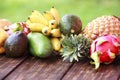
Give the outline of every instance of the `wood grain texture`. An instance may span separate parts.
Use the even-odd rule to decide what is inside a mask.
[[[46,59],[42,59],[31,57],[29,57],[26,61],[22,62],[24,63],[22,64],[13,72],[7,77],[6,76],[5,80],[60,80],[61,76],[62,77],[72,64],[72,63],[67,62],[63,62],[62,59],[56,58]]]
[[[10,73],[19,65],[20,65],[20,64],[25,58],[26,57],[18,58],[9,58],[5,56],[0,56],[0,80],[2,79]]]
[[[63,78],[62,80],[119,80],[118,77],[119,79],[120,71],[120,61],[119,59],[118,63],[114,63],[106,65],[105,64],[101,64],[100,68],[97,70],[95,70],[93,65],[92,65],[88,62],[81,62],[75,63]]]
[[[42,59],[29,56],[30,57],[24,58],[8,58],[4,56],[0,56],[0,80],[2,79],[7,80],[120,80],[120,58],[118,58],[112,63],[107,65],[103,64],[101,64],[100,68],[97,70],[94,69],[94,65],[92,65],[88,62],[82,61],[74,63],[64,62],[63,62],[61,58],[56,57],[52,57],[47,59]]]

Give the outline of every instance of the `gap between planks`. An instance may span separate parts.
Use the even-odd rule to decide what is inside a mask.
[[[24,58],[18,65],[17,64],[15,68],[14,68],[4,77],[3,78],[2,80],[3,80],[8,76],[16,69],[17,69],[17,67],[19,67],[27,58],[28,57]]]
[[[55,58],[47,59],[41,59],[33,57],[28,57],[30,58],[26,58],[28,59],[26,60],[11,73],[6,77],[3,79],[8,80],[33,80],[33,79],[37,80],[41,79],[39,80],[52,80],[50,79],[55,80],[60,80],[62,76],[66,74],[66,73],[73,64],[68,62],[63,62],[61,58],[60,59],[56,57]]]
[[[6,62],[11,64],[9,64],[5,67],[7,68],[3,68],[3,72],[5,69],[9,69],[6,73],[5,75],[5,73],[1,74],[0,75],[2,75],[0,78],[1,80],[5,80],[3,79],[5,78],[10,74],[20,65],[24,62],[27,57],[28,56],[17,58],[10,58],[5,55],[0,55],[0,57],[2,61],[1,61],[3,64],[4,66],[6,63],[4,65],[4,62],[3,62],[4,60],[5,62],[8,61]],[[15,63],[12,63],[10,62],[13,61]],[[1,66],[2,64],[0,64]],[[12,66],[13,65],[15,66]],[[11,67],[10,68],[10,66],[11,66]],[[1,69],[2,69],[2,68],[1,67]]]
[[[63,78],[72,67],[73,66],[75,62],[70,65],[72,66],[69,66],[69,67],[60,79],[60,80],[64,79]]]

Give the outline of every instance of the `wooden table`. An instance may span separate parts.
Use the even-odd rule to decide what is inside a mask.
[[[118,59],[114,62],[112,64],[106,65],[102,64],[98,70],[96,70],[94,69],[94,65],[92,65],[87,61],[82,61],[73,63],[67,62],[63,62],[61,58],[55,56],[47,59],[41,59],[30,56],[27,56],[19,58],[9,58],[4,55],[0,55],[0,80],[120,80],[120,59]]]

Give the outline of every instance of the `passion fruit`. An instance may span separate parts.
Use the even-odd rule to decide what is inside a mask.
[[[64,35],[72,33],[73,34],[79,34],[82,30],[82,23],[81,19],[77,16],[73,14],[67,14],[63,16],[60,24],[60,29],[63,34]]]
[[[28,42],[27,37],[23,32],[19,31],[18,31],[14,33],[9,36],[5,42],[4,46],[6,55],[9,57],[15,57],[13,58],[17,57],[20,57],[24,55],[25,55],[26,52],[28,48]]]

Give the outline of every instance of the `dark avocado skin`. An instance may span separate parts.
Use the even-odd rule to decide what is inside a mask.
[[[24,55],[26,51],[28,46],[28,42],[27,37],[23,32],[19,31],[16,32],[9,36],[7,40],[5,42],[4,46],[6,55],[9,57],[20,57]]]
[[[79,17],[75,15],[71,14],[67,14],[63,16],[60,24],[60,28],[62,33],[65,34],[70,34],[71,29],[75,30],[75,32],[73,33],[78,34],[81,32],[82,27],[82,23]]]

